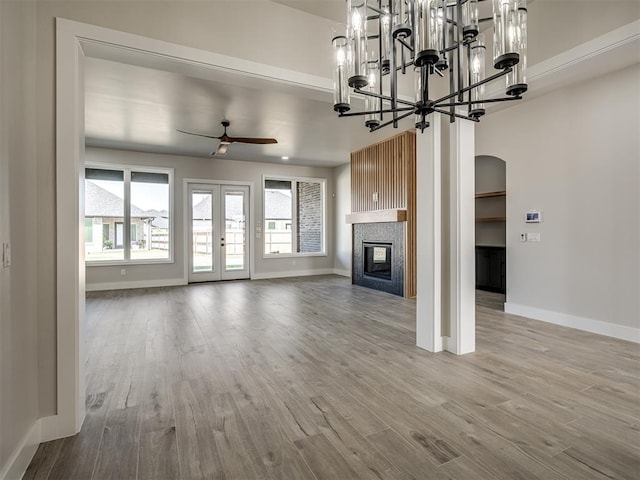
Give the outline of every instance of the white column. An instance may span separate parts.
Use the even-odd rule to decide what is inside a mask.
[[[450,170],[450,273],[450,336],[447,340],[446,350],[459,355],[475,351],[475,166],[474,123],[466,120],[456,120],[450,127],[450,156],[449,160]]]
[[[416,187],[417,271],[416,326],[416,346],[432,352],[442,351],[441,318],[441,157],[441,120],[439,114],[429,116],[430,126],[422,133],[418,130],[416,134]]]

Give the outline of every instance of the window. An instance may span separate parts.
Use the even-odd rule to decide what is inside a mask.
[[[265,256],[285,255],[325,255],[324,227],[325,217],[325,179],[290,179],[264,178],[264,250]]]
[[[85,261],[92,263],[142,263],[158,261],[171,261],[171,241],[172,236],[170,215],[172,175],[171,169],[110,166],[92,166],[85,169]]]

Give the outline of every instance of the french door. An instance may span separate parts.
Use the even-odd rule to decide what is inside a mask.
[[[249,186],[188,183],[188,253],[189,282],[199,282],[250,278],[249,261],[249,247],[250,238],[247,234],[249,207]]]

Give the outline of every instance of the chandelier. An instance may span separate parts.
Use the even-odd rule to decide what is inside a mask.
[[[452,123],[457,117],[477,122],[485,112],[485,103],[518,100],[527,89],[526,78],[527,20],[526,0],[347,0],[347,19],[346,36],[335,36],[332,41],[334,56],[334,109],[340,117],[365,116],[365,127],[374,131],[392,124],[396,129],[400,120],[415,114],[415,126],[422,131],[429,126],[426,116],[435,112],[449,116]],[[493,68],[498,71],[486,77],[485,70],[486,44],[479,24],[493,20]],[[397,95],[399,75],[409,74],[414,74],[415,100],[410,101]],[[503,97],[485,99],[485,85],[503,76],[506,84]],[[449,93],[439,98],[431,99],[430,87],[437,78],[448,79]],[[352,91],[365,96],[364,111],[351,112],[350,96]],[[479,19],[478,3],[492,1],[493,16]]]

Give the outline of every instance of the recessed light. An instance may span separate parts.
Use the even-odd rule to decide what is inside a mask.
[[[287,156],[282,156],[281,159],[285,161],[290,159],[289,158],[288,156]]]

